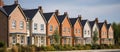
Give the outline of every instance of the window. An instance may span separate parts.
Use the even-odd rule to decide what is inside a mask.
[[[90,33],[88,29],[88,31],[88,36]]]
[[[44,37],[41,37],[41,43],[44,43]]]
[[[16,37],[14,35],[12,38],[13,41],[12,42],[14,45],[16,42]]]
[[[71,42],[69,37],[68,42],[69,45]]]
[[[68,32],[70,32],[70,28],[68,28]]]
[[[77,33],[77,29],[75,29],[75,33]]]
[[[85,29],[84,34],[86,34],[86,30]]]
[[[37,25],[38,24],[34,23],[34,30],[37,30]]]
[[[44,24],[41,24],[40,26],[40,30],[43,31],[44,31]]]
[[[52,38],[50,38],[50,44],[55,44],[52,42],[54,42]]]
[[[16,28],[16,21],[14,19],[12,22],[12,28]]]
[[[21,36],[21,43],[24,43],[24,36]]]
[[[80,29],[79,28],[78,33],[80,33]]]
[[[64,44],[68,44],[67,43],[66,41],[67,41],[65,37],[64,40]]]
[[[20,29],[23,29],[24,27],[24,22],[22,21],[20,21]]]
[[[66,28],[65,26],[63,32],[66,32]]]
[[[50,26],[50,31],[54,30],[53,29],[53,26],[51,24]]]

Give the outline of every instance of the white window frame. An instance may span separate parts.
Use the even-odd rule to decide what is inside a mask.
[[[44,24],[40,24],[40,30],[43,31],[44,31]]]
[[[54,26],[50,25],[50,31],[53,31],[53,27]]]
[[[12,22],[12,28],[15,29],[16,27],[16,21],[14,19]]]
[[[24,42],[25,37],[23,36],[21,36],[21,44],[25,43]]]
[[[22,21],[20,21],[20,29],[24,29],[24,22]]]
[[[37,30],[37,23],[34,23],[34,30]]]
[[[16,44],[17,40],[16,42],[16,36],[12,36],[12,43],[15,44]]]

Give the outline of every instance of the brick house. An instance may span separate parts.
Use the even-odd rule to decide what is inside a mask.
[[[8,23],[9,30],[7,31],[9,31],[8,36],[9,41],[8,39],[9,42],[9,46],[11,47],[11,46],[16,44],[17,43],[21,45],[27,45],[27,43],[26,38],[27,40],[26,33],[26,16],[24,14],[22,9],[20,5],[15,1],[15,4],[11,5],[7,5],[3,6],[3,7],[8,15],[9,16]]]
[[[111,24],[107,24],[107,28],[108,34],[109,43],[107,44],[114,44],[114,31]]]
[[[70,20],[69,20],[67,12],[63,12],[65,13],[63,15],[59,15],[59,11],[57,9],[56,12],[55,12],[60,23],[60,27],[59,25],[60,29],[59,32],[60,30],[61,40],[60,42],[62,46],[63,45],[67,44],[72,45],[72,33],[71,28],[72,30],[71,25]]]
[[[46,25],[46,35],[47,33],[46,38],[46,43],[48,46],[55,43],[52,42],[54,41],[53,37],[52,37],[54,32],[57,30],[59,34],[59,26],[60,24],[58,20],[56,14],[55,16],[55,12],[49,12],[47,13],[43,13],[44,16],[47,22]]]
[[[46,46],[46,21],[44,17],[42,12],[40,11],[41,7],[37,9],[30,9],[24,10],[25,15],[26,15],[28,20],[27,21],[27,25],[29,26],[27,26],[28,40],[28,44],[30,44],[38,46],[38,47],[44,45],[42,46]]]
[[[4,42],[8,47],[8,15],[2,7],[0,7],[0,42]],[[2,0],[0,0],[0,1],[1,1]]]
[[[82,20],[81,23],[83,27],[83,32],[84,44],[91,44],[92,42],[91,32],[91,28],[88,20]]]
[[[100,39],[100,44],[108,44],[107,32],[107,28],[106,23],[107,25],[106,21],[104,22],[100,22],[98,23],[99,27]]]
[[[94,21],[89,21],[91,29],[91,33],[92,33],[91,37],[93,38],[95,34],[96,32],[97,34],[96,33],[98,39],[98,41],[97,39],[96,44],[100,44],[99,32],[98,19],[97,17]],[[93,44],[94,42],[93,41],[95,40],[92,39]]]
[[[82,29],[81,19],[80,21],[79,17],[81,16],[76,17],[78,18],[70,18],[70,21],[72,25],[72,38],[73,36],[72,40],[72,44],[75,45],[81,44],[82,46],[83,42]]]

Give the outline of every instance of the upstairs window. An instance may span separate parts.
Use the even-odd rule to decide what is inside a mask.
[[[84,34],[86,34],[86,30],[85,29]]]
[[[77,29],[75,29],[75,33],[77,33]]]
[[[70,33],[70,28],[68,28],[68,32]]]
[[[22,21],[20,21],[20,29],[23,29],[24,27],[24,22]]]
[[[37,30],[37,23],[34,23],[34,30]]]
[[[66,32],[66,28],[65,26],[63,32]]]
[[[44,24],[41,24],[40,26],[40,30],[43,31],[44,31]]]
[[[80,33],[80,29],[79,28],[78,33]]]
[[[53,27],[54,26],[50,25],[50,31],[53,31]]]
[[[16,21],[14,19],[12,22],[12,28],[16,28]]]

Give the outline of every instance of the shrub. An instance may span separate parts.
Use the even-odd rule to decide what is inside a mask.
[[[100,49],[100,46],[96,44],[94,44],[94,46],[93,44],[91,48],[94,49]]]
[[[4,42],[0,42],[0,48],[5,46],[5,43]]]
[[[87,50],[91,49],[91,45],[90,44],[86,44],[85,46],[85,50]]]
[[[47,51],[55,51],[55,48],[52,46],[48,46],[46,47]]]

